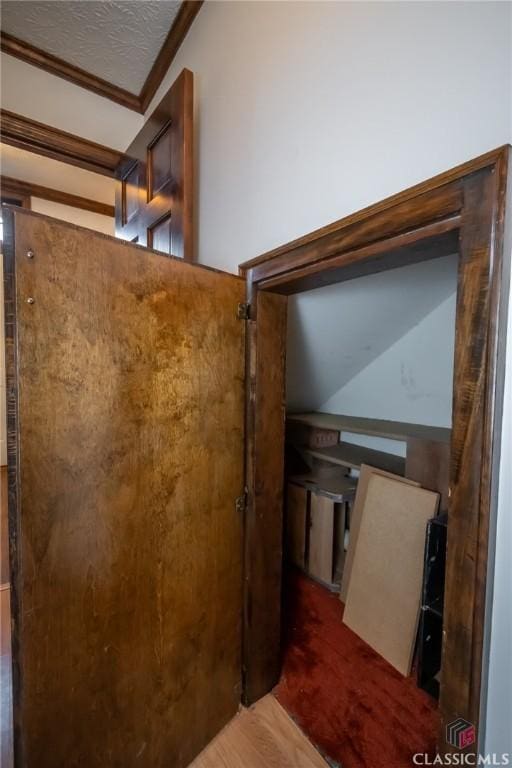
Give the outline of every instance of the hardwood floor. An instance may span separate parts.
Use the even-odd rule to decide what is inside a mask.
[[[273,696],[268,694],[249,709],[242,709],[224,729],[192,763],[190,768],[329,768],[327,764]]]

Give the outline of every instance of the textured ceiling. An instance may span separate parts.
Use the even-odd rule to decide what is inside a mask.
[[[3,0],[1,4],[1,24],[4,31],[64,60],[133,93],[138,94],[167,35],[181,4],[178,0],[54,0],[50,2],[40,2],[36,0]]]
[[[295,411],[319,409],[333,395],[457,290],[457,256],[453,255],[367,276],[303,293],[290,297],[288,308],[287,379],[287,400],[289,409]]]

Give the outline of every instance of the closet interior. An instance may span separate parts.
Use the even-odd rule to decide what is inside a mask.
[[[447,522],[458,256],[453,255],[373,274],[289,297],[286,375],[286,417],[282,674],[275,694],[328,759],[347,768],[409,764],[414,752],[434,752],[439,724],[438,712]]]

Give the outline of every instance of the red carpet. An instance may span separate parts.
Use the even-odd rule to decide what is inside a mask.
[[[279,701],[325,757],[345,768],[412,768],[412,754],[419,751],[434,754],[438,724],[438,714],[436,701],[416,687],[414,678],[405,678],[342,623],[343,605],[337,596],[298,573],[289,575],[286,589],[282,677],[274,692]]]

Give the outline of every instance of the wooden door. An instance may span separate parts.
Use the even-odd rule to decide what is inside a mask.
[[[116,172],[118,182],[116,190],[116,236],[190,261],[193,257],[192,229],[193,141],[193,74],[185,68],[147,121],[126,152]]]
[[[178,260],[33,213],[10,210],[5,217],[9,501],[12,562],[15,749],[19,768],[183,768],[237,711],[240,699],[242,525],[235,503],[243,488],[245,323],[236,318],[246,288],[240,278]]]

